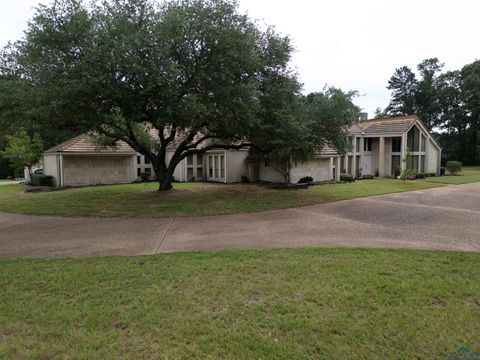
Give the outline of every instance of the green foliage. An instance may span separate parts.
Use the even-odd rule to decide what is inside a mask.
[[[310,176],[307,176],[300,178],[298,181],[299,184],[306,183],[311,183],[313,182],[313,178]]]
[[[159,4],[154,0],[106,1],[90,6],[84,1],[57,0],[52,6],[39,6],[22,40],[3,53],[2,58],[4,66],[0,73],[13,81],[25,80],[30,96],[24,97],[23,109],[33,109],[35,118],[46,126],[69,129],[81,127],[86,130],[95,130],[109,140],[120,139],[151,159],[159,180],[161,189],[170,189],[174,169],[183,158],[213,148],[237,148],[249,145],[248,135],[263,121],[262,98],[273,87],[284,88],[276,94],[292,98],[298,93],[283,85],[283,79],[295,78],[291,73],[289,63],[292,47],[288,38],[277,35],[272,29],[262,30],[246,16],[238,12],[237,3],[232,0],[205,1],[201,0],[184,1],[178,0]],[[177,149],[170,162],[166,162],[166,147],[176,145]],[[160,139],[151,139],[149,130],[158,135]]]
[[[450,175],[455,175],[461,172],[462,167],[462,163],[457,161],[448,161],[446,164],[446,168]]]
[[[312,93],[304,97],[300,96],[287,97],[278,95],[278,91],[283,91],[287,83],[293,90],[298,91],[298,84],[292,80],[288,81],[284,80],[281,88],[277,86],[272,89],[264,96],[262,109],[266,109],[262,115],[263,121],[251,136],[252,141],[256,146],[251,153],[250,159],[254,161],[269,160],[272,167],[282,175],[287,183],[289,182],[291,166],[295,164],[312,160],[326,145],[334,146],[338,151],[343,153],[348,150],[348,143],[347,130],[350,124],[358,117],[359,109],[353,102],[356,92],[344,92],[340,89],[332,88],[327,89],[323,92]],[[279,99],[289,99],[281,104]]]
[[[401,175],[401,168],[400,166],[396,166],[394,170],[394,176],[397,177]]]
[[[354,180],[354,179],[353,175],[346,173],[340,175],[340,181],[347,182],[353,182]]]
[[[409,150],[407,148],[407,152],[405,157],[401,159],[404,169],[401,173],[400,175],[400,179],[405,183],[407,179],[408,179],[414,175],[414,171],[407,166],[408,161],[411,156],[411,154]]]
[[[55,180],[53,176],[46,175],[32,174],[31,177],[31,185],[35,187],[54,187],[55,185]]]
[[[150,179],[151,174],[146,172],[141,172],[140,175],[141,180],[144,182],[148,182]]]
[[[39,134],[34,134],[32,138],[25,130],[21,130],[15,135],[6,135],[6,145],[1,154],[4,158],[8,159],[17,173],[23,174],[23,170],[26,166],[31,174],[31,167],[40,161],[43,150],[43,144]]]
[[[443,65],[437,58],[423,60],[417,67],[419,79],[411,69],[405,66],[396,70],[389,82],[387,88],[392,91],[391,101],[385,112],[391,115],[398,115],[417,114],[430,130],[442,129],[443,130],[438,136],[443,149],[442,154],[445,160],[459,160],[466,164],[476,164],[480,162],[480,61],[476,61],[465,66],[461,69],[442,73]]]
[[[185,157],[212,149],[237,148],[255,145],[267,156],[277,158],[289,168],[291,163],[311,158],[315,150],[328,141],[339,148],[343,147],[343,130],[353,118],[358,109],[351,104],[351,95],[332,89],[305,98],[301,96],[301,87],[289,64],[293,48],[288,37],[279,36],[271,27],[264,30],[239,11],[235,0],[191,1],[175,0],[160,4],[153,0],[104,1],[90,7],[85,1],[57,0],[50,6],[40,6],[26,31],[24,39],[5,50],[1,57],[0,76],[18,89],[27,89],[28,96],[12,97],[4,101],[48,128],[96,130],[100,143],[124,140],[137,151],[151,159],[162,189],[170,189],[174,169]],[[166,162],[166,149],[174,144],[177,149],[170,161]],[[158,135],[159,139],[150,137],[151,132]],[[20,105],[14,102],[24,98]]]
[[[242,175],[241,178],[241,183],[249,183],[250,181],[249,177],[244,175]]]

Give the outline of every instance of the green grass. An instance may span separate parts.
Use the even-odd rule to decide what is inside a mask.
[[[190,183],[175,183],[173,191],[162,193],[157,192],[157,183],[90,187],[40,193],[26,193],[21,185],[5,185],[0,187],[0,211],[38,215],[85,216],[106,217],[152,217],[197,216],[249,212],[293,207],[343,199],[435,187],[442,185],[417,182],[403,182],[396,180],[383,179],[363,181],[352,184],[320,185],[301,190],[275,190],[256,185],[246,184],[233,185]]]
[[[480,254],[401,250],[299,249],[293,250],[231,251],[215,253],[190,253],[124,258],[104,258],[49,260],[0,260],[0,358],[85,359],[178,358],[309,359],[313,358],[334,359],[426,359],[443,358],[459,344],[480,351]]]
[[[427,178],[426,181],[433,183],[446,184],[462,184],[474,182],[480,182],[480,165],[475,167],[464,167],[462,171],[459,175],[453,176],[445,175],[447,176]]]
[[[260,211],[293,207],[346,199],[399,192],[425,189],[452,184],[480,181],[480,167],[465,168],[461,176],[447,176],[422,180],[405,182],[398,180],[380,179],[360,181],[353,183],[314,186],[301,190],[276,190],[250,184],[233,185],[198,183],[175,183],[173,191],[162,193],[156,191],[157,183],[119,185],[88,187],[41,193],[25,193],[22,185],[0,185],[0,211],[37,215],[83,216],[106,217],[164,217],[213,215]]]

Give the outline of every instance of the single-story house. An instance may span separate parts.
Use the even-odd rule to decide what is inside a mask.
[[[295,183],[304,176],[311,176],[315,181],[332,180],[339,180],[341,172],[359,176],[368,175],[391,176],[406,167],[418,172],[440,173],[441,148],[417,116],[395,117],[357,121],[349,128],[350,150],[347,154],[341,154],[331,147],[326,146],[317,154],[316,158],[308,162],[295,164],[290,170],[290,182]],[[44,174],[54,176],[58,186],[74,186],[133,182],[145,173],[154,176],[152,166],[144,156],[135,152],[129,145],[120,141],[113,147],[98,147],[91,142],[89,134],[83,134],[45,151],[43,155]],[[246,164],[249,149],[240,150],[210,150],[202,154],[192,155],[181,161],[174,173],[175,181],[206,181],[230,183],[240,182],[244,175],[253,181],[282,182],[284,177],[269,163]],[[167,149],[167,162],[176,148],[172,147]],[[407,162],[403,162],[407,154],[407,148],[410,154]]]

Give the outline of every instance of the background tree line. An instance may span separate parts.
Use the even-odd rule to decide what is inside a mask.
[[[396,69],[393,75],[388,82],[387,89],[392,91],[390,103],[384,110],[377,109],[376,117],[399,115],[417,114],[429,129],[436,133],[442,148],[443,161],[452,160],[457,160],[462,162],[466,165],[480,164],[480,61],[478,60],[458,70],[443,72],[444,65],[436,57],[422,61],[417,67],[418,75],[407,66]]]

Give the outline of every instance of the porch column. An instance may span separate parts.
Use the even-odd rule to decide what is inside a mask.
[[[340,156],[336,158],[336,166],[335,177],[335,181],[340,181],[341,165],[341,158]]]
[[[384,137],[380,137],[379,140],[379,177],[381,177],[385,176],[385,139]]]
[[[402,161],[405,159],[407,152],[407,134],[405,133],[402,134],[401,143],[401,154],[400,165],[402,173],[405,170],[406,166],[406,162]]]
[[[360,149],[360,164],[357,165],[359,170],[360,169],[361,169],[361,173],[363,176],[363,171],[364,171],[362,167],[364,154],[364,140],[365,140],[363,136],[360,139],[360,145],[359,143]]]
[[[351,175],[355,177],[356,175],[356,160],[357,154],[356,156],[357,145],[356,147],[357,142],[356,137],[353,137],[353,146],[354,144],[352,151],[353,156],[352,161],[352,173]]]
[[[334,163],[333,161],[333,157],[330,157],[329,162],[329,178],[330,180],[333,179],[333,167]]]

